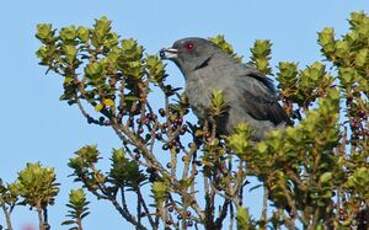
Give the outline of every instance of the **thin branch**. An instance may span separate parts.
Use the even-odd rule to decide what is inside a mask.
[[[136,226],[137,229],[142,230],[146,230],[148,229],[141,224],[139,224],[135,218],[124,210],[115,199],[110,199],[110,200],[115,208],[121,215],[123,218],[135,226]]]
[[[141,200],[137,194],[137,216],[138,224],[142,225],[141,224],[141,219],[142,213],[141,208],[142,208],[141,204]]]
[[[128,208],[125,196],[125,191],[123,186],[120,188],[121,192],[121,200],[122,206],[125,212],[131,215],[128,209]]]
[[[36,209],[36,210],[38,214],[39,230],[46,230],[44,221],[43,216],[43,212],[40,204],[37,204]]]
[[[267,187],[264,184],[263,193],[264,193],[263,198],[263,205],[261,214],[261,218],[260,218],[261,220],[265,225],[264,229],[266,229],[266,224],[268,219],[267,215],[268,205],[268,196],[269,196]]]
[[[234,208],[232,202],[230,205],[230,219],[229,230],[233,230],[234,220],[235,220],[234,213]]]
[[[137,194],[138,198],[142,204],[143,207],[146,213],[146,215],[150,223],[153,228],[153,229],[157,229],[158,227],[155,223],[150,214],[149,210],[143,197],[141,191],[139,187],[137,190]]]
[[[190,150],[186,154],[186,159],[184,163],[184,168],[183,170],[182,179],[186,179],[188,176],[190,162],[192,162],[192,166],[195,167],[196,167],[196,165],[194,161],[196,159],[192,159],[194,154],[197,150],[197,146],[196,145],[192,145]]]
[[[171,163],[171,176],[172,178],[176,178],[176,174],[177,162],[177,155],[176,150],[173,146],[171,149],[170,147],[171,161],[170,159]]]
[[[112,127],[115,129],[117,134],[121,132],[128,137],[131,143],[139,149],[142,153],[142,154],[150,168],[153,168],[162,174],[166,178],[170,178],[170,183],[174,191],[179,194],[184,198],[189,199],[190,203],[191,201],[192,207],[202,220],[204,218],[204,214],[199,206],[197,201],[195,197],[182,189],[180,184],[175,178],[171,178],[168,172],[155,157],[152,152],[147,149],[145,144],[129,130],[122,126],[118,124],[115,118],[112,118]]]
[[[8,211],[6,205],[5,207],[5,203],[1,203],[3,204],[1,206],[5,216],[7,228],[9,230],[13,230],[12,224],[11,221],[10,212]]]
[[[43,210],[43,217],[45,229],[48,230],[51,228],[48,222],[48,212],[47,207],[45,207],[41,210]]]
[[[231,202],[229,201],[231,200],[225,199],[223,204],[222,206],[222,210],[221,210],[218,218],[216,219],[215,224],[218,228],[219,229],[223,228],[222,227],[223,222],[226,217],[228,213],[228,208]]]
[[[83,230],[82,221],[81,217],[80,219],[79,217],[76,222],[77,226],[78,226],[78,230]]]
[[[205,195],[205,228],[208,229],[212,229],[215,227],[214,216],[214,203],[215,193],[213,189],[209,193]]]

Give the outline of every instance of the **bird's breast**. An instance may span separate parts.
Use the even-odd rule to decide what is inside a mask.
[[[214,88],[214,84],[209,80],[207,76],[197,76],[195,75],[190,78],[187,79],[185,92],[188,99],[191,107],[196,116],[200,119],[205,119],[207,116],[207,111],[209,110],[211,103],[211,94]]]

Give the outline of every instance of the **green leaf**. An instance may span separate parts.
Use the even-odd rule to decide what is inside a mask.
[[[68,221],[63,221],[61,225],[69,225],[76,224],[76,221],[72,220],[66,220]]]
[[[319,179],[322,184],[326,184],[326,183],[330,182],[333,176],[332,172],[327,172],[323,173],[320,177],[320,179]]]
[[[271,49],[272,43],[268,40],[256,40],[253,47],[250,50],[252,54],[251,58],[252,62],[256,67],[259,71],[267,75],[272,75],[272,71],[269,62],[271,58]]]
[[[158,208],[162,206],[165,200],[167,199],[169,190],[168,185],[164,182],[158,181],[154,181],[152,185],[152,193],[153,193],[156,204],[156,205]]]
[[[237,211],[237,218],[236,216],[237,224],[237,229],[240,230],[247,230],[251,229],[250,226],[250,218],[249,213],[247,209],[243,207],[239,207]]]
[[[37,27],[36,37],[41,41],[46,44],[53,42],[54,38],[54,32],[51,24],[47,24],[45,23],[43,24],[38,24]]]
[[[69,27],[65,27],[61,29],[60,34],[61,39],[66,43],[69,43],[75,41],[75,40],[77,36],[77,31],[75,27],[76,26],[71,26]]]
[[[81,27],[78,27],[77,31],[77,35],[81,42],[85,43],[89,40],[90,30],[88,28],[80,26]]]
[[[91,38],[91,42],[94,47],[98,48],[104,44],[104,40],[105,40],[107,36],[109,36],[111,28],[111,21],[106,17],[104,16],[100,18],[95,20],[95,22],[93,30],[91,30],[92,35]]]
[[[100,112],[104,107],[104,105],[102,104],[97,104],[95,107],[95,111],[98,112]]]
[[[75,46],[70,45],[67,45],[63,46],[63,52],[65,53],[68,64],[73,64],[76,58],[77,52],[77,48],[76,50]]]
[[[81,188],[74,190],[72,189],[70,192],[69,197],[70,203],[74,205],[75,207],[82,206],[82,208],[86,201],[86,196],[82,188]]]
[[[88,212],[88,206],[89,202],[86,201],[86,195],[82,188],[78,188],[80,189],[72,189],[69,194],[69,203],[65,205],[69,208],[68,212],[69,213],[65,216],[71,218],[71,220],[67,220],[62,223],[62,225],[70,225],[79,223],[81,224],[83,219],[87,216],[88,216],[90,212]]]
[[[150,55],[146,57],[146,67],[149,75],[149,79],[153,82],[155,83],[159,83],[162,82],[165,76],[165,66],[159,57],[155,55]]]
[[[144,72],[144,67],[145,67],[144,63],[142,59],[143,55],[143,47],[139,45],[138,44],[136,40],[132,39],[123,39],[121,43],[121,51],[118,58],[117,59],[117,63],[118,67],[124,74],[126,76],[130,77],[134,79],[139,79],[143,76]]]
[[[365,48],[366,49],[361,49],[356,55],[355,59],[355,63],[358,67],[362,67],[366,65],[369,61],[369,49]]]
[[[101,64],[96,62],[95,62],[88,64],[86,68],[85,69],[86,76],[91,78],[95,78],[101,75],[103,71],[103,68]]]
[[[211,97],[211,112],[213,116],[218,116],[225,112],[227,105],[227,104],[224,97],[223,92],[222,90],[214,89],[213,89]]]
[[[103,104],[107,107],[113,107],[115,104],[113,100],[108,98],[109,99],[105,99],[103,100]]]
[[[48,167],[44,167],[38,162],[36,163],[27,163],[26,168],[20,171],[17,178],[16,184],[17,190],[19,194],[24,200],[24,202],[32,207],[36,207],[37,205],[42,204],[43,208],[54,203],[55,198],[59,191],[59,184],[55,182],[56,180],[56,176],[53,168]]]
[[[239,56],[235,53],[233,48],[231,44],[226,41],[224,35],[216,35],[218,36],[211,37],[208,39],[212,42],[217,46],[223,50],[225,52],[233,57],[236,62],[240,63],[242,60],[242,56]]]
[[[98,162],[100,153],[99,152],[96,145],[86,145],[81,148],[75,152],[75,157],[70,159],[68,166],[77,171],[85,167],[89,167]]]
[[[228,143],[229,147],[237,153],[240,157],[244,157],[248,152],[251,148],[252,146],[250,142],[250,139],[252,131],[250,127],[247,123],[240,123],[235,127],[234,134],[233,134],[227,138]]]
[[[318,37],[318,42],[322,48],[323,53],[330,59],[328,60],[332,60],[332,56],[336,49],[335,47],[335,43],[334,32],[333,28],[326,27],[328,28],[324,28],[319,34],[318,32],[319,39]]]

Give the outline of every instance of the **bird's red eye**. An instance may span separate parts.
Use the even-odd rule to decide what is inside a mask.
[[[194,46],[193,43],[189,43],[191,42],[185,44],[185,48],[188,50],[192,50]]]

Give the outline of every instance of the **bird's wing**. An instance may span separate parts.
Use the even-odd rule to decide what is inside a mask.
[[[274,88],[272,81],[261,73],[256,70],[248,69],[243,75],[237,78],[236,82],[237,86],[235,88],[239,89],[238,95],[241,97],[238,99],[242,101],[242,105],[245,111],[249,114],[255,119],[260,120],[269,120],[276,125],[280,124],[282,122],[291,123],[286,113],[280,105],[276,96]]]

